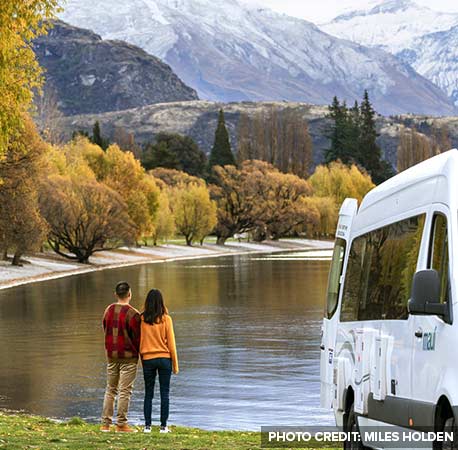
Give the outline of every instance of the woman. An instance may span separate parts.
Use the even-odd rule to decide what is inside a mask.
[[[144,432],[151,433],[151,426],[152,404],[156,374],[159,374],[161,405],[160,414],[161,422],[160,433],[167,433],[171,431],[166,427],[169,414],[169,393],[171,373],[178,374],[179,370],[172,319],[169,315],[163,301],[162,293],[158,290],[152,289],[148,294],[145,302],[144,311],[141,315],[141,326],[140,353],[142,361],[145,385],[144,410],[145,425]]]

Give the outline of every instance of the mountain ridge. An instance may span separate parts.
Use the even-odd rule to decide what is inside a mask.
[[[427,7],[418,5],[413,0],[386,0],[375,7],[365,10],[359,10],[348,13],[347,17],[339,16],[328,23],[321,25],[321,29],[333,35],[365,45],[374,46],[388,51],[397,56],[407,64],[411,65],[416,71],[441,88],[454,102],[458,107],[458,67],[456,63],[457,53],[453,50],[456,46],[456,26],[458,26],[458,13],[447,13],[435,11]]]
[[[196,100],[198,96],[194,90],[183,83],[167,64],[134,45],[118,40],[103,40],[98,34],[86,29],[74,27],[64,22],[56,20],[47,35],[38,38],[34,43],[34,50],[40,64],[45,68],[46,91],[55,91],[59,108],[65,115],[102,112],[126,109],[160,102],[184,100]]]
[[[68,0],[61,17],[75,25],[83,24],[106,38],[121,38],[141,47],[166,61],[186,84],[195,88],[203,99],[222,101],[303,101],[327,105],[335,94],[351,102],[360,98],[364,90],[368,89],[376,109],[383,113],[392,114],[407,112],[451,114],[455,109],[445,94],[398,59],[377,49],[370,49],[348,41],[335,38],[323,32],[315,25],[304,20],[277,13],[265,8],[243,6],[240,2],[199,0],[126,0],[116,8],[110,8],[111,0],[99,0],[96,5],[88,0]]]

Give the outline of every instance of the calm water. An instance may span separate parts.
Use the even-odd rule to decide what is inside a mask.
[[[105,369],[101,316],[106,305],[112,301],[111,293],[116,282],[124,278],[132,284],[134,293],[133,305],[139,309],[149,288],[154,287],[162,290],[174,320],[180,361],[180,374],[172,378],[170,423],[210,429],[236,429],[257,430],[262,425],[300,425],[331,423],[331,413],[319,409],[319,335],[329,260],[309,259],[305,253],[268,256],[240,256],[145,265],[83,275],[0,291],[0,406],[58,418],[65,418],[77,415],[89,420],[98,420],[104,391]],[[133,423],[142,423],[143,375],[139,369],[129,417]],[[153,414],[158,417],[159,403],[155,398]]]

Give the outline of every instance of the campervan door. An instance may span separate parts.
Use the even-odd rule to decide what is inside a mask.
[[[325,314],[323,321],[321,335],[321,356],[320,363],[321,385],[321,406],[324,408],[331,408],[334,395],[333,370],[333,364],[338,322],[338,315],[336,312],[338,308],[343,269],[346,258],[352,223],[358,207],[356,199],[345,199],[340,210],[336,234],[336,238],[330,271],[328,280],[327,299]]]

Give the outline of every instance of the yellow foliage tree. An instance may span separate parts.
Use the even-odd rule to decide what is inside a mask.
[[[56,253],[69,259],[73,259],[83,263],[88,263],[90,256],[97,252],[131,243],[135,235],[135,227],[128,214],[126,205],[119,194],[104,184],[96,181],[93,177],[86,178],[52,174],[43,185],[40,197],[40,210],[49,225],[48,242]]]
[[[0,163],[0,178],[2,182],[0,189],[0,247],[6,256],[9,249],[14,252],[13,265],[19,265],[21,256],[26,252],[38,249],[45,238],[46,225],[39,212],[37,187],[40,180],[44,175],[44,157],[47,147],[40,137],[33,122],[28,116],[24,115],[22,119],[25,128],[21,134],[10,139],[5,156]]]
[[[361,170],[355,165],[347,166],[338,161],[333,162],[326,166],[322,165],[318,166],[309,180],[314,192],[314,201],[320,212],[320,224],[318,229],[313,227],[312,229],[315,234],[329,235],[334,233],[337,222],[339,208],[343,201],[348,197],[355,198],[360,202],[367,193],[375,187],[370,177],[366,172]]]
[[[313,174],[309,179],[314,191],[314,195],[318,197],[330,197],[334,199],[339,208],[344,199],[349,197],[354,198],[361,202],[363,198],[371,189],[375,187],[370,177],[366,172],[362,171],[355,165],[347,166],[339,162],[333,162],[326,166],[322,165],[318,166]]]
[[[0,5],[0,138],[0,156],[5,154],[9,141],[23,131],[24,127],[23,118],[23,113],[28,110],[33,98],[33,90],[39,88],[42,82],[41,70],[32,48],[34,39],[38,36],[46,33],[49,23],[46,19],[52,18],[58,6],[58,0],[29,0],[25,1],[11,0],[1,0]]]
[[[184,236],[187,245],[191,246],[194,241],[202,241],[207,235],[211,233],[217,222],[216,207],[216,203],[210,199],[210,194],[208,189],[205,185],[192,183],[188,185],[180,184],[172,189],[172,209],[175,220],[176,229],[179,234]]]
[[[159,240],[165,240],[169,239],[174,235],[175,231],[175,222],[174,217],[172,211],[170,207],[169,196],[166,189],[162,190],[159,196],[159,205],[157,214],[155,218],[154,225],[153,242],[156,246]]]
[[[338,216],[336,203],[334,199],[330,197],[310,197],[305,200],[310,208],[316,210],[318,216],[318,220],[307,224],[307,232],[312,235],[323,236],[330,236],[334,234],[336,229]]]
[[[159,189],[153,176],[147,173],[132,153],[123,151],[115,144],[109,146],[105,152],[97,145],[92,143],[86,137],[79,137],[64,147],[64,151],[66,155],[68,167],[74,174],[77,169],[83,177],[92,173],[98,181],[103,183],[118,193],[127,205],[129,216],[136,226],[136,237],[137,241],[143,237],[153,235],[155,218],[158,208]]]

